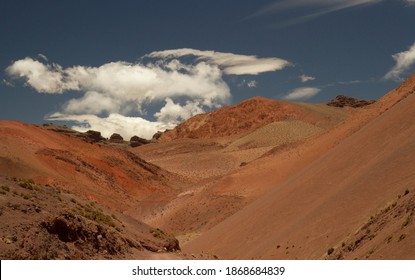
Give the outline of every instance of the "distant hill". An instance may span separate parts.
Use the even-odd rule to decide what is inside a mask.
[[[173,129],[162,134],[160,138],[161,142],[176,139],[190,138],[197,139],[205,139],[245,134],[270,123],[279,121],[296,120],[321,127],[326,127],[335,124],[338,118],[346,114],[339,110],[324,108],[324,105],[304,106],[300,103],[273,100],[262,97],[255,97],[244,101],[239,104],[221,108],[211,112],[194,116]]]

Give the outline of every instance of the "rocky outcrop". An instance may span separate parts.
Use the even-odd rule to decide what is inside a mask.
[[[100,141],[106,140],[103,136],[102,138],[101,132],[92,130],[88,130],[86,133],[87,137],[93,141],[97,142]]]
[[[89,143],[102,142],[107,140],[103,137],[99,131],[89,130],[86,132],[80,132],[67,127],[66,125],[62,126],[56,125],[52,123],[46,123],[41,126],[45,129],[63,134],[67,136],[68,136],[80,139]]]
[[[338,95],[335,99],[333,99],[327,103],[328,106],[339,107],[347,107],[358,108],[362,107],[367,106],[377,101],[373,100],[369,100],[371,101],[364,100],[342,95]]]
[[[132,147],[136,147],[146,144],[150,143],[150,141],[146,139],[136,136],[132,136],[134,137],[131,137],[130,142],[130,146]]]
[[[124,141],[123,137],[119,134],[117,133],[113,133],[110,137],[110,142],[120,143],[124,142]]]
[[[162,136],[163,132],[159,131],[157,131],[153,136],[151,141],[155,142]]]

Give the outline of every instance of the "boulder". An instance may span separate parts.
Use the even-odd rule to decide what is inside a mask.
[[[110,137],[110,142],[113,142],[120,143],[124,141],[123,137],[119,134],[117,133],[113,133]]]
[[[162,136],[163,132],[159,131],[157,131],[153,136],[151,141],[154,142],[155,142]]]
[[[150,143],[150,141],[146,139],[136,136],[132,136],[134,137],[131,137],[130,142],[130,146],[132,147],[136,147],[146,144]]]
[[[101,132],[92,130],[88,130],[86,133],[88,139],[90,139],[96,142],[104,140],[106,139],[103,137],[102,138]]]

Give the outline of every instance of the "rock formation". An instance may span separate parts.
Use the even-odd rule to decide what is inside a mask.
[[[328,106],[339,107],[347,107],[358,108],[362,107],[367,106],[377,101],[373,100],[369,100],[371,101],[364,100],[342,95],[338,95],[335,99],[333,99],[327,103]]]

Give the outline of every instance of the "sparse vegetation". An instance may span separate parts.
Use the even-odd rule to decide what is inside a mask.
[[[398,242],[399,242],[405,239],[406,238],[406,234],[401,234],[398,240]]]
[[[10,188],[8,186],[2,185],[1,188],[3,191],[9,192],[10,190]]]
[[[411,216],[410,215],[408,216],[407,217],[403,223],[401,227],[402,229],[406,227],[410,222],[411,220]]]
[[[390,243],[392,241],[393,237],[393,235],[389,235],[386,240],[387,243]]]
[[[332,247],[328,249],[327,252],[328,255],[330,255],[336,250]]]
[[[37,187],[35,183],[32,179],[22,179],[18,180],[18,185],[23,188],[30,190],[38,189],[37,188]]]
[[[91,220],[108,225],[115,228],[115,224],[113,220],[110,216],[104,214],[101,209],[97,209],[102,211],[98,211],[94,208],[88,205],[83,205],[83,207],[79,208],[76,209],[75,212],[84,217],[90,220]]]
[[[158,238],[162,238],[165,234],[163,231],[158,228],[150,230],[150,232],[154,237]]]

